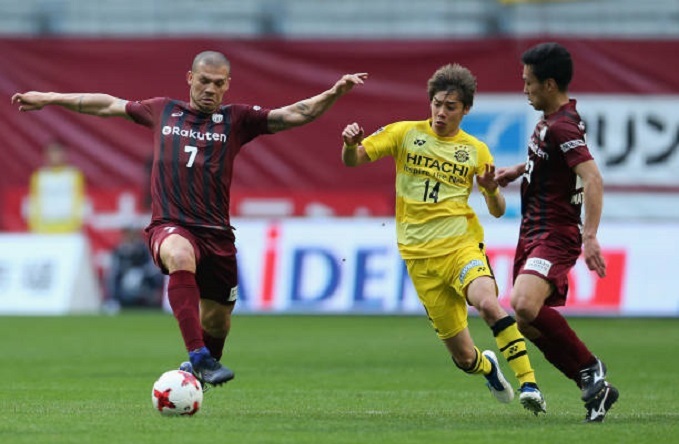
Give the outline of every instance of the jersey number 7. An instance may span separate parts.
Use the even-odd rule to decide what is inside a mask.
[[[189,169],[193,164],[198,151],[198,148],[195,146],[190,146],[188,145],[183,148],[186,153],[190,153],[190,155],[186,165]]]

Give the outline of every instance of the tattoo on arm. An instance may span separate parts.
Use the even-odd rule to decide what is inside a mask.
[[[312,113],[311,107],[305,102],[307,101],[301,101],[295,104],[295,110],[304,117],[308,121],[312,120],[317,116]]]
[[[80,95],[79,98],[78,103],[78,107],[77,109],[78,113],[82,113],[82,109],[83,95]]]
[[[288,128],[284,121],[283,116],[273,112],[270,112],[268,120],[268,124],[269,130],[273,132],[277,132]]]
[[[281,109],[272,111],[269,115],[268,122],[269,131],[275,132],[284,130],[305,124],[311,122],[320,116],[330,105],[334,101],[322,102],[313,98],[298,102]]]

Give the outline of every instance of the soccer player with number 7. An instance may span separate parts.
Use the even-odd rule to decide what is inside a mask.
[[[212,50],[197,54],[185,78],[190,88],[190,102],[161,97],[136,102],[125,100],[105,94],[63,94],[30,91],[13,95],[11,101],[18,104],[21,112],[39,110],[48,105],[57,105],[76,112],[103,117],[124,117],[153,130],[154,154],[151,176],[152,221],[145,231],[149,247],[155,262],[164,273],[169,274],[168,297],[190,359],[182,364],[179,369],[192,372],[205,384],[220,385],[234,378],[234,372],[220,363],[238,292],[238,280],[235,239],[229,216],[230,190],[235,157],[244,145],[259,135],[275,133],[312,122],[324,113],[343,95],[367,79],[367,73],[345,74],[328,90],[294,104],[274,109],[238,104],[223,105],[222,100],[231,83],[231,64],[223,54]]]
[[[504,377],[495,354],[489,350],[482,352],[475,346],[468,328],[468,304],[474,306],[492,331],[498,347],[519,381],[519,399],[524,408],[535,414],[546,411],[546,403],[537,385],[524,340],[515,321],[500,305],[497,298],[498,290],[485,250],[483,229],[468,200],[476,179],[490,213],[497,218],[505,213],[506,204],[495,177],[493,158],[486,144],[461,129],[459,124],[472,107],[476,88],[476,79],[468,69],[457,64],[438,68],[428,82],[431,118],[423,121],[403,121],[390,124],[365,138],[363,129],[356,123],[349,124],[343,131],[342,160],[346,166],[357,166],[389,156],[394,158],[396,166],[396,222],[398,247],[416,291],[438,336],[443,342],[457,367],[466,373],[484,375],[489,389],[499,402],[508,403],[515,397],[512,387]]]

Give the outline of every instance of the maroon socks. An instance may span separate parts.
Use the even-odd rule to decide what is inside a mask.
[[[178,323],[187,351],[195,350],[204,347],[203,334],[200,322],[200,314],[199,310],[200,300],[200,293],[195,278],[195,274],[191,272],[182,270],[171,273],[169,277],[168,292],[168,299],[174,315]]]
[[[550,307],[543,306],[538,315],[531,323],[533,327],[539,330],[542,336],[531,341],[543,352],[546,359],[569,378],[579,384],[580,380],[579,371],[595,362],[596,358],[593,355],[568,324],[565,318],[556,310]]]

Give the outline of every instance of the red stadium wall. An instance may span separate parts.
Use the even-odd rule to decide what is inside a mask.
[[[226,101],[273,107],[284,106],[329,88],[344,72],[369,72],[370,80],[339,101],[327,114],[308,126],[260,138],[247,145],[237,161],[232,193],[232,215],[257,214],[260,203],[267,213],[280,206],[280,214],[297,215],[315,214],[392,216],[393,212],[393,163],[379,162],[357,170],[344,167],[340,161],[341,131],[346,124],[357,120],[368,133],[387,123],[405,119],[426,119],[429,112],[425,84],[435,68],[454,61],[469,67],[478,76],[479,94],[514,94],[520,99],[522,88],[520,54],[537,40],[361,41],[334,42],[198,39],[128,40],[54,39],[0,39],[0,127],[4,159],[0,183],[0,231],[25,231],[22,209],[30,173],[42,163],[42,145],[55,138],[70,146],[70,161],[84,171],[92,210],[86,228],[99,270],[106,267],[107,250],[118,242],[120,227],[131,223],[142,227],[147,219],[146,194],[148,190],[146,164],[151,153],[151,134],[147,129],[121,119],[103,119],[54,108],[24,115],[9,103],[11,95],[18,91],[103,92],[133,101],[163,95],[186,100],[189,91],[184,77],[195,54],[206,49],[222,50],[232,62],[232,83]],[[618,173],[618,184],[635,183],[642,177],[676,177],[668,192],[678,194],[679,178],[676,172],[678,113],[667,113],[668,120],[658,119],[657,105],[641,96],[670,97],[663,106],[671,110],[679,88],[678,41],[558,39],[573,52],[577,74],[571,88],[574,93],[622,97],[626,108],[636,109],[637,101],[648,109],[637,120],[650,124],[658,146],[669,155],[660,176],[653,171],[637,170],[632,160]],[[599,106],[601,116],[621,108],[617,101]],[[530,108],[520,100],[521,110]],[[627,179],[626,172],[638,175]],[[638,145],[650,144],[643,138]]]
[[[262,137],[249,144],[236,162],[233,214],[239,214],[239,202],[246,197],[273,199],[296,196],[281,203],[292,207],[292,214],[323,213],[324,207],[334,207],[334,215],[370,214],[390,215],[393,191],[393,165],[382,161],[359,171],[343,167],[339,159],[340,132],[348,122],[359,121],[368,133],[394,120],[427,118],[426,81],[435,69],[445,63],[458,62],[469,67],[478,76],[479,93],[522,93],[520,54],[535,40],[365,41],[310,41],[187,39],[140,40],[38,39],[0,39],[0,93],[5,99],[0,102],[0,130],[6,160],[0,178],[0,230],[23,230],[24,224],[17,202],[24,193],[30,172],[41,164],[41,147],[50,139],[59,138],[71,147],[70,160],[84,171],[94,206],[112,206],[112,202],[97,202],[99,195],[126,190],[136,196],[141,207],[148,187],[145,166],[151,152],[151,136],[147,129],[120,119],[103,119],[54,108],[24,115],[8,102],[13,92],[31,90],[70,92],[104,92],[133,101],[159,95],[187,99],[188,89],[184,76],[195,53],[208,49],[223,51],[232,61],[232,84],[226,100],[272,107],[284,106],[328,88],[343,72],[370,72],[369,82],[338,102],[333,109],[313,124],[275,135]],[[677,41],[587,40],[562,40],[574,54],[577,75],[571,89],[578,93],[617,94],[672,94],[679,91]],[[346,204],[348,199],[360,206]]]

